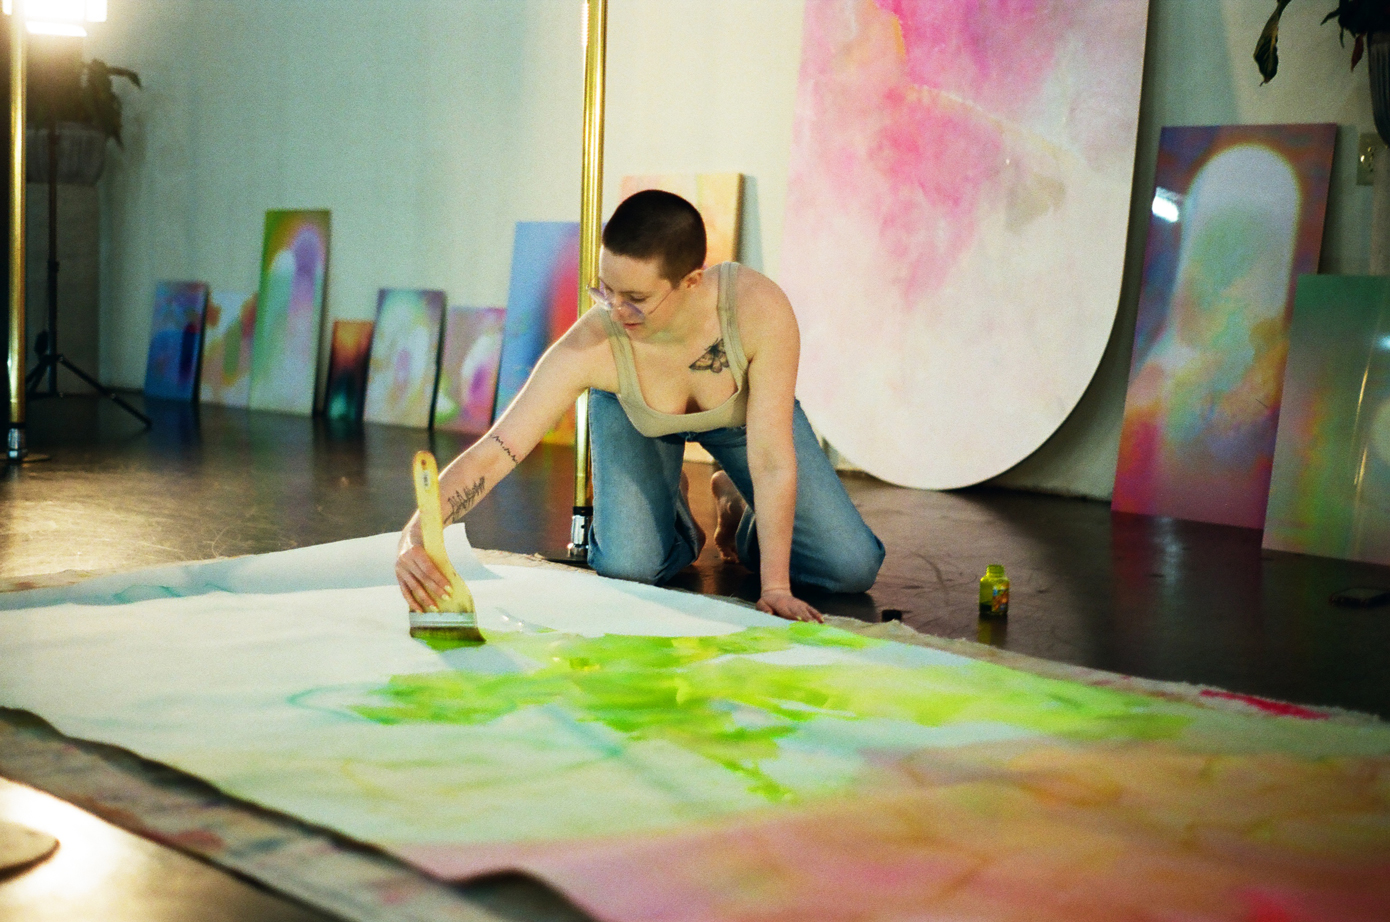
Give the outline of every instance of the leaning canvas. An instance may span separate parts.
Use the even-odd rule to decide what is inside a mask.
[[[1317,271],[1336,126],[1329,124],[1165,128],[1162,132],[1113,499],[1115,510],[1257,528],[1264,524],[1282,392],[1295,277]]]
[[[739,259],[741,208],[743,189],[743,173],[712,173],[707,174],[653,174],[624,176],[621,185],[621,196],[624,200],[640,190],[657,189],[680,195],[695,205],[704,220],[707,240],[706,266]]]
[[[310,415],[314,406],[321,317],[324,305],[331,214],[325,210],[302,211],[268,211],[266,217],[249,401],[252,408]]]
[[[502,308],[451,307],[447,310],[439,382],[434,411],[434,427],[466,434],[482,434],[490,427],[496,394],[505,312]]]
[[[236,407],[246,407],[249,399],[251,360],[254,337],[256,294],[238,291],[214,290],[209,295],[206,315],[200,393],[201,402]]]
[[[578,258],[579,226],[572,222],[519,222],[516,227],[494,419],[502,413],[521,389],[545,349],[559,338],[577,319],[578,297]],[[572,413],[547,437],[548,441],[571,441],[574,435]]]
[[[920,488],[959,488],[998,475],[1031,454],[1051,436],[1076,405],[1098,366],[1116,317],[1129,216],[1148,0],[1070,0],[1064,2],[818,0],[806,4],[779,277],[802,326],[798,396],[816,430],[852,463],[889,482]]]
[[[191,401],[196,397],[205,310],[208,294],[208,286],[202,282],[164,281],[156,285],[153,317],[144,388],[145,396],[161,399]]]
[[[407,289],[381,289],[371,346],[364,415],[366,421],[424,428],[428,426],[437,378],[441,323],[445,299],[444,292],[437,290]]]
[[[1290,345],[1263,543],[1265,548],[1390,565],[1390,278],[1307,275],[1299,280],[1289,337]]]
[[[364,409],[369,359],[374,327],[374,321],[334,320],[332,329],[329,366],[325,392],[324,415],[331,421],[356,423],[362,421]]]

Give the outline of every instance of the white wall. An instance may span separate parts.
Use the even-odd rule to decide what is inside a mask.
[[[582,77],[579,0],[114,0],[109,22],[89,39],[88,53],[140,71],[147,89],[126,94],[129,117],[127,153],[114,159],[102,184],[101,375],[107,383],[136,387],[142,382],[153,284],[160,278],[199,277],[218,287],[254,287],[265,209],[322,206],[333,210],[329,318],[370,317],[377,288],[387,285],[441,287],[453,303],[504,304],[515,221],[577,219]],[[1263,88],[1250,56],[1272,0],[1152,0],[1128,259],[1117,324],[1099,373],[1079,406],[1051,441],[997,482],[1012,486],[1107,498],[1113,477],[1159,126],[1182,124],[1336,121],[1341,125],[1322,271],[1363,273],[1368,258],[1369,187],[1355,187],[1356,132],[1372,128],[1364,62],[1353,74],[1334,27],[1317,24],[1330,4],[1297,0],[1283,18],[1280,76]],[[750,264],[777,276],[804,0],[610,0],[606,210],[615,205],[618,179],[626,172],[742,171],[754,178]]]
[[[582,107],[581,3],[576,0],[117,0],[106,25],[94,28],[87,53],[139,71],[145,91],[126,93],[128,146],[103,181],[102,378],[115,385],[138,386],[143,379],[153,285],[162,278],[199,278],[217,287],[255,287],[264,212],[272,208],[327,207],[333,218],[328,297],[330,318],[370,318],[379,286],[442,287],[453,304],[505,304],[514,224],[522,220],[578,220]],[[606,207],[614,207],[622,173],[742,171],[755,177],[756,214],[776,216],[761,227],[762,251],[749,261],[776,270],[800,40],[801,0],[611,0]]]

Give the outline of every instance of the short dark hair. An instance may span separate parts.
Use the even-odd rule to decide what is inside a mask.
[[[707,244],[704,222],[698,210],[682,196],[659,190],[645,190],[634,194],[619,204],[605,226],[602,236],[602,245],[614,254],[641,260],[658,259],[662,276],[674,285],[691,272],[702,267],[706,258]]]

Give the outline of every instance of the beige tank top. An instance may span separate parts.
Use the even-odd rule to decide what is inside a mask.
[[[718,274],[718,314],[725,351],[736,386],[735,392],[719,406],[695,413],[671,414],[651,409],[643,397],[637,375],[631,342],[625,331],[605,310],[601,313],[615,361],[619,386],[617,398],[635,428],[644,436],[652,438],[683,432],[707,432],[715,429],[741,427],[746,424],[747,399],[746,384],[747,359],[743,349],[737,325],[735,289],[739,263],[727,262],[708,269]]]

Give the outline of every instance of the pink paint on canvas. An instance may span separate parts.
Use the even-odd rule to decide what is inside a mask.
[[[1117,305],[1131,182],[1146,15],[1146,0],[904,2],[900,0],[809,0],[806,10],[781,275],[802,327],[802,360],[798,394],[818,429],[850,459],[886,480],[921,487],[960,487],[1002,472],[1046,440],[1078,401],[1102,355]]]
[[[1343,818],[1365,813],[1384,817],[1387,762],[1381,757],[1306,760],[1272,753],[1199,752],[1159,741],[1095,748],[1017,741],[924,751],[886,765],[877,782],[847,797],[764,811],[670,832],[541,844],[410,845],[392,851],[437,877],[460,880],[502,869],[525,869],[554,885],[599,918],[637,922],[682,919],[745,922],[871,919],[990,919],[1035,922],[1108,922],[1115,919],[1178,919],[1207,922],[1374,920],[1390,914],[1390,844],[1383,831],[1361,830]]]
[[[434,408],[434,424],[436,428],[477,435],[483,434],[491,425],[496,394],[505,312],[502,308],[450,307],[446,314],[443,348],[440,366],[440,380]]]

